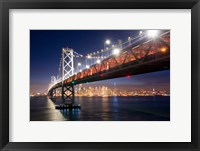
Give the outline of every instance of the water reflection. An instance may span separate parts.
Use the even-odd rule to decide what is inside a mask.
[[[113,105],[114,107],[114,111],[116,112],[120,111],[118,110],[119,106],[118,101],[118,97],[116,96],[113,97],[113,103],[114,101]]]
[[[163,121],[170,120],[170,97],[119,97],[75,97],[75,102],[81,105],[81,109],[63,110],[55,110],[55,105],[59,105],[61,103],[61,99],[62,98],[58,97],[52,100],[45,97],[35,98],[36,97],[31,98],[31,120],[56,120],[79,121]]]
[[[60,111],[66,119],[68,121],[74,120],[78,120],[79,119],[79,115],[80,109],[64,109],[60,110]]]
[[[52,100],[47,97],[33,97],[35,98],[31,98],[30,107],[30,112],[31,112],[30,116],[30,120],[33,121],[60,121],[65,120],[65,117],[61,114],[59,110],[55,110],[55,105],[53,101],[52,103]]]

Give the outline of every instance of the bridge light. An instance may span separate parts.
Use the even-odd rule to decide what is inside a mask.
[[[166,52],[167,49],[164,47],[160,49],[162,52]]]
[[[100,73],[100,77],[103,77],[105,75],[101,74]]]
[[[81,66],[81,63],[79,61],[78,66]]]
[[[102,62],[98,59],[97,62],[99,64]]]
[[[148,30],[147,33],[148,36],[153,38],[157,36],[158,34],[158,30]]]
[[[82,72],[82,70],[79,71]]]
[[[143,31],[139,31],[139,35],[142,35],[143,33]]]
[[[111,42],[110,40],[107,40],[106,39],[105,44],[109,45]]]
[[[86,65],[86,68],[89,69],[91,67],[88,65]]]
[[[113,54],[116,55],[118,55],[120,52],[120,50],[116,48],[116,49],[113,50]]]
[[[128,75],[125,77],[129,78],[132,76]]]
[[[92,56],[88,55],[87,58],[90,59],[91,57]]]

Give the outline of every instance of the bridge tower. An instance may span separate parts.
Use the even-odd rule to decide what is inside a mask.
[[[62,103],[65,104],[73,104],[74,102],[74,87],[71,83],[71,85],[66,85],[64,82],[64,80],[68,78],[73,75],[74,75],[74,70],[73,53],[73,49],[67,48],[63,48],[62,51]]]

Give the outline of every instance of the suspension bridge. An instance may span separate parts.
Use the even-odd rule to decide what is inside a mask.
[[[58,76],[51,76],[51,81],[48,88],[48,95],[52,98],[56,96],[56,90],[61,88],[62,100],[62,104],[74,104],[74,86],[80,84],[109,79],[128,76],[136,75],[151,72],[166,70],[170,68],[170,31],[160,30],[147,30],[145,31],[140,31],[138,34],[131,37],[128,37],[127,41],[123,42],[120,39],[117,44],[111,46],[111,42],[108,39],[104,44],[104,49],[84,55],[77,52],[71,48],[63,48],[58,72]]]

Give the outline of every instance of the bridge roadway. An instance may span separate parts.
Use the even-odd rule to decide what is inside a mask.
[[[63,85],[76,85],[78,84],[91,82],[109,79],[122,77],[141,74],[152,72],[165,70],[170,69],[170,37],[169,32],[167,32],[159,36],[159,38],[150,40],[144,39],[142,43],[128,46],[117,56],[113,55],[101,61],[101,62],[102,63],[93,65],[88,69],[83,70],[83,71],[64,80]],[[57,88],[62,87],[62,81],[61,81],[51,87],[49,90],[50,91]]]

